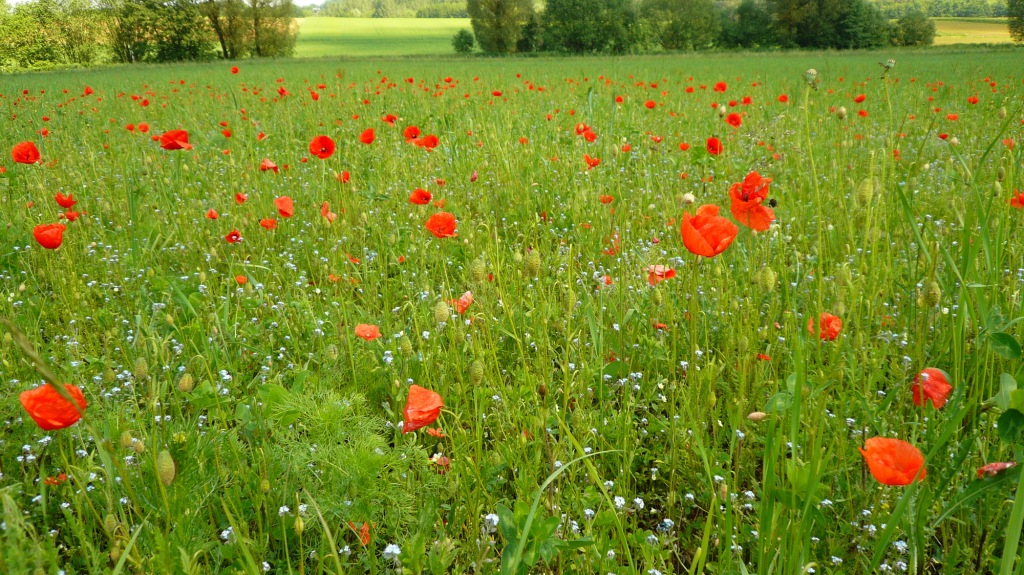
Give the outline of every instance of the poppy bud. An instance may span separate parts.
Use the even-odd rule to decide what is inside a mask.
[[[659,289],[655,288],[652,291],[652,303],[656,306],[660,307],[663,303],[663,294]]]
[[[541,267],[541,258],[539,252],[536,250],[532,250],[526,255],[525,267],[525,271],[528,277],[538,277]]]
[[[338,347],[334,344],[329,344],[326,349],[326,354],[328,358],[332,361],[338,360],[339,355]]]
[[[937,281],[931,280],[926,285],[922,294],[922,300],[925,306],[929,307],[933,307],[939,304],[941,300],[941,294],[942,296],[941,288]]]
[[[1005,179],[1006,173],[1005,167],[1001,166],[1000,165],[997,169],[996,176],[997,182],[1001,182]]]
[[[737,338],[736,343],[736,349],[740,356],[745,356],[749,349],[749,341],[747,337],[742,335]]]
[[[133,372],[135,379],[142,380],[147,379],[149,375],[149,371],[148,364],[144,357],[137,357],[134,363]]]
[[[866,206],[870,204],[873,198],[875,185],[873,178],[865,178],[859,184],[856,191],[856,199],[859,205]]]
[[[118,522],[116,518],[113,514],[109,514],[105,517],[103,525],[105,530],[109,534],[113,534],[117,527],[118,526]]]
[[[777,275],[770,267],[764,267],[755,274],[754,281],[760,290],[764,292],[770,292],[775,289],[777,281]]]
[[[720,118],[724,117],[727,115],[728,111],[725,105],[720,105],[717,111]]]
[[[121,446],[126,449],[131,447],[134,441],[134,439],[130,431],[126,430],[121,433],[119,440]]]
[[[440,323],[448,321],[451,316],[451,310],[447,303],[443,300],[438,301],[433,310],[433,315],[435,323]]]
[[[121,550],[119,545],[116,543],[109,553],[110,560],[116,563],[119,559],[121,555]]]
[[[293,528],[296,534],[300,536],[304,533],[304,522],[301,516],[297,515],[294,523]]]
[[[183,393],[189,393],[193,390],[194,386],[194,381],[193,377],[190,373],[186,372],[179,379],[177,385],[178,390]]]
[[[165,317],[165,323],[169,326],[173,326],[174,324],[174,319],[172,315],[170,314],[166,314]]]
[[[684,206],[688,205],[692,205],[695,201],[695,195],[691,193],[686,193],[681,197],[681,202]]]
[[[413,353],[413,347],[411,341],[407,336],[403,335],[400,341],[399,345],[402,355],[408,357]]]
[[[165,486],[169,486],[175,478],[177,466],[168,450],[161,450],[157,456],[156,465],[157,475],[161,483]]]
[[[473,260],[470,265],[470,279],[476,283],[482,283],[486,278],[486,262],[484,256],[482,255]]]
[[[264,478],[260,484],[260,491],[265,494],[269,493],[271,489],[271,485],[268,479]]]
[[[953,137],[949,139],[949,141],[950,145],[957,146],[958,146],[960,142],[959,141],[957,137]]]
[[[484,375],[484,365],[478,360],[473,361],[469,366],[470,382],[475,386],[479,386],[482,382]]]
[[[13,340],[13,338],[10,333],[5,332],[4,335],[3,339],[5,344],[10,344]]]
[[[768,414],[760,411],[755,411],[748,414],[747,419],[754,422],[761,422],[768,418]]]
[[[547,390],[546,384],[542,383],[540,383],[537,390],[539,396],[542,400],[546,398]]]
[[[1004,106],[999,109],[998,113],[998,117],[1001,119],[1005,119],[1007,115],[1007,110],[1005,106]]]
[[[1003,191],[1002,184],[998,181],[994,183],[993,188],[993,195],[998,197],[998,196],[1002,195]]]
[[[840,106],[836,111],[836,115],[839,120],[845,120],[847,116],[847,111],[845,107],[846,106]]]
[[[19,293],[23,293],[26,291],[27,287],[25,283],[21,283],[18,288]]]
[[[145,450],[145,445],[143,441],[137,438],[133,440],[131,446],[132,450],[137,454],[142,454]]]
[[[721,501],[728,501],[729,491],[728,485],[724,482],[722,482],[719,487],[719,496]]]

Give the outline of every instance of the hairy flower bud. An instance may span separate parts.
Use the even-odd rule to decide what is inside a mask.
[[[481,361],[475,360],[470,365],[469,369],[470,381],[474,386],[478,386],[482,383],[484,376],[484,367]]]
[[[433,318],[436,323],[446,322],[450,319],[451,313],[450,306],[443,300],[439,300],[433,310]]]
[[[541,267],[541,260],[539,252],[536,250],[530,250],[525,259],[525,267],[524,265],[525,272],[528,277],[538,277]]]
[[[847,116],[847,110],[844,106],[840,106],[836,111],[836,115],[839,120],[845,120]]]
[[[144,357],[139,357],[135,359],[133,367],[133,374],[136,380],[146,380],[149,376],[149,369],[147,361]]]
[[[413,348],[412,343],[408,336],[403,335],[399,343],[400,353],[401,351],[402,355],[407,357],[413,354]]]
[[[476,283],[481,283],[485,281],[487,273],[486,261],[483,255],[481,255],[473,260],[470,265],[470,280]]]
[[[157,456],[156,463],[156,467],[157,475],[161,483],[165,486],[169,486],[175,479],[177,468],[176,464],[168,450],[160,450]]]
[[[193,390],[194,386],[194,381],[193,377],[189,372],[185,372],[180,377],[177,384],[177,388],[180,392],[185,393],[189,393]]]

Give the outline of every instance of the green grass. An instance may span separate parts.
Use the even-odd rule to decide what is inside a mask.
[[[471,29],[469,19],[433,19],[399,18],[389,19],[313,17],[298,20],[299,30],[295,53],[296,57],[367,56],[414,56],[454,54],[450,39],[461,29]]]
[[[964,44],[997,44],[1012,43],[1006,18],[935,18],[936,28],[935,45]]]
[[[1024,513],[1020,467],[977,480],[982,464],[1022,460],[1022,224],[1012,191],[1024,189],[1024,109],[1018,50],[961,48],[876,52],[509,60],[452,58],[253,61],[173,66],[141,66],[0,77],[5,122],[0,163],[0,313],[26,335],[0,338],[0,522],[0,572],[6,573],[467,573],[900,573],[1016,573],[1021,569],[1019,539]],[[682,218],[709,204],[735,223],[729,188],[755,170],[769,179],[775,223],[762,233],[740,226],[730,246],[712,259],[694,256],[681,238]],[[82,422],[44,432],[17,400],[45,379],[79,385],[89,403]],[[909,486],[881,485],[857,450],[874,437],[905,439],[926,457],[927,478]],[[434,433],[401,433],[411,383],[436,391],[444,400]],[[948,372],[953,391],[942,408],[913,403],[913,378],[928,366]],[[60,249],[44,250],[32,236],[35,225],[67,223]],[[435,238],[424,224],[442,209],[457,218],[456,237]],[[16,164],[7,152],[21,140],[38,144],[41,164]],[[152,136],[187,129],[192,150],[165,151]],[[832,342],[807,332],[825,311],[843,322]],[[338,142],[329,159],[313,158],[308,144],[320,134]],[[406,141],[409,125],[439,138],[433,151]],[[73,194],[79,219],[67,222],[55,194]],[[357,324],[377,324],[383,336],[370,342],[355,336]],[[430,191],[434,204],[409,203],[417,187]],[[676,272],[652,287],[651,265]],[[469,290],[474,302],[460,314],[451,303]],[[718,157],[704,151],[713,135],[725,145]],[[274,201],[286,195],[295,202],[292,216]],[[878,62],[897,61],[884,80]]]

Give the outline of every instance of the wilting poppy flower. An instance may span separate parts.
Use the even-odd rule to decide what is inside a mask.
[[[919,480],[923,480],[927,474],[924,465],[924,456],[916,447],[902,440],[891,438],[872,437],[865,442],[865,448],[858,448],[864,458],[872,475],[876,480],[885,485],[908,485],[913,482],[920,472]]]
[[[288,218],[294,216],[294,209],[293,200],[288,196],[279,197],[274,199],[274,204],[277,209],[279,214],[283,217]]]
[[[61,473],[56,476],[49,476],[44,479],[44,484],[50,486],[57,486],[67,481],[67,477],[66,473]]]
[[[694,254],[706,257],[713,257],[723,252],[732,242],[738,234],[737,226],[725,218],[718,215],[720,208],[716,205],[710,204],[699,207],[695,216],[685,213],[682,220],[681,233],[685,247]]]
[[[56,223],[35,226],[33,230],[33,234],[36,240],[43,248],[53,250],[57,249],[62,244],[63,238],[63,233],[66,229],[65,224]]]
[[[648,267],[648,283],[652,288],[662,281],[676,277],[676,272],[672,269],[662,265],[652,265]]]
[[[737,128],[742,125],[742,118],[739,114],[735,113],[731,113],[726,117],[726,121],[731,127]]]
[[[273,171],[275,173],[279,173],[279,168],[275,163],[268,159],[264,158],[261,163],[259,167],[261,172],[269,171]]]
[[[431,216],[425,224],[425,228],[438,238],[452,237],[457,235],[455,231],[457,222],[453,214],[445,212],[440,212]]]
[[[229,243],[233,243],[232,244],[240,242],[242,239],[240,232],[237,230],[233,230],[225,236],[225,240]]]
[[[75,405],[65,400],[52,385],[47,384],[22,392],[19,397],[22,406],[41,429],[48,431],[62,429],[72,425],[81,419],[82,414],[87,406],[82,390],[76,386],[65,383],[64,388],[74,400]]]
[[[367,341],[371,341],[380,337],[381,335],[378,326],[370,324],[358,324],[354,331],[356,336]]]
[[[69,221],[75,221],[82,215],[78,212],[69,210],[60,216],[65,218]]]
[[[935,409],[939,409],[944,406],[952,389],[948,380],[948,376],[944,371],[934,368],[926,368],[916,376],[912,387],[913,401],[916,406],[923,406],[926,400],[930,400]]]
[[[69,209],[73,207],[77,202],[77,201],[73,199],[73,194],[69,194],[65,196],[61,193],[58,192],[55,196],[55,200],[61,208]]]
[[[206,216],[207,219],[215,220],[219,218],[219,214],[216,210],[211,208],[207,211]]]
[[[160,136],[160,147],[166,150],[181,150],[179,149],[191,150],[192,146],[189,142],[189,135],[187,131],[183,130],[170,130]]]
[[[984,465],[977,469],[977,475],[979,478],[992,477],[1004,470],[1016,466],[1016,462],[995,462]]]
[[[441,409],[444,405],[440,395],[432,391],[414,384],[410,386],[406,407],[403,412],[404,416],[403,433],[407,433],[433,424],[439,415]]]
[[[601,160],[598,158],[589,156],[588,154],[584,154],[583,157],[587,166],[588,170],[592,169],[600,164]]]
[[[336,213],[330,211],[328,204],[325,200],[321,207],[321,215],[330,223],[334,221],[337,217]]]
[[[361,528],[358,530],[360,543],[364,547],[370,543],[370,525],[364,521]],[[348,524],[353,531],[357,531],[356,525],[353,522],[349,521]]]
[[[34,164],[40,160],[40,152],[34,143],[30,141],[25,141],[14,145],[12,149],[12,158],[16,163],[29,164]]]
[[[775,217],[773,210],[761,204],[767,197],[772,179],[761,176],[754,170],[748,174],[742,183],[735,183],[730,187],[731,211],[734,218],[741,224],[757,231],[767,231]]]
[[[431,201],[432,197],[431,193],[425,190],[420,188],[416,188],[409,196],[409,202],[415,204],[422,205],[426,205]]]
[[[277,226],[276,219],[270,218],[265,218],[260,220],[260,225],[267,230],[271,230],[276,229]]]
[[[842,327],[842,320],[838,317],[823,311],[819,317],[819,339],[827,341],[831,341],[837,339]],[[814,317],[808,319],[807,329],[810,334],[814,336]]]
[[[372,128],[368,128],[361,133],[359,137],[360,142],[368,145],[373,143],[375,139],[375,130]]]
[[[706,148],[709,154],[714,155],[718,155],[722,153],[724,147],[720,140],[716,137],[712,137],[707,139],[706,144]]]
[[[329,158],[335,152],[336,146],[335,142],[329,137],[325,135],[319,135],[314,137],[309,146],[310,155],[311,154],[323,160]]]
[[[473,295],[471,291],[467,291],[457,299],[451,300],[451,303],[455,308],[458,314],[463,314],[473,302]]]

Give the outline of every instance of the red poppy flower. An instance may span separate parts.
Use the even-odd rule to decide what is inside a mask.
[[[432,197],[431,193],[425,190],[420,188],[416,188],[409,196],[409,202],[414,204],[423,205],[427,204],[431,201]]]
[[[273,171],[275,173],[279,173],[279,168],[275,163],[268,159],[264,158],[261,163],[259,167],[261,172],[269,171]]]
[[[53,250],[57,249],[62,244],[63,238],[63,232],[67,229],[66,225],[58,223],[34,226],[33,233],[36,240],[43,248]]]
[[[665,280],[673,278],[676,276],[676,272],[672,269],[662,265],[652,265],[648,267],[648,284],[652,287]]]
[[[309,153],[321,159],[327,159],[335,152],[336,146],[335,142],[329,137],[325,135],[319,135],[313,138],[309,146]]]
[[[614,200],[613,196],[609,195],[601,195],[599,198],[600,203],[605,204],[609,204],[613,202]]]
[[[263,132],[259,132],[256,137],[258,141],[263,141],[267,137],[265,133]]]
[[[237,275],[235,279],[237,284],[240,285],[244,285],[246,284],[248,280],[246,276],[244,275]]]
[[[415,139],[419,137],[421,132],[417,126],[411,125],[406,127],[403,131],[403,136],[407,141]]]
[[[276,219],[270,218],[260,219],[260,226],[268,230],[276,229],[277,226]]]
[[[775,217],[774,210],[762,204],[767,197],[772,179],[762,177],[755,170],[747,174],[742,183],[735,183],[730,187],[731,211],[734,218],[741,224],[754,230],[761,231],[767,231]]]
[[[467,291],[457,299],[453,299],[450,303],[454,306],[458,314],[463,314],[474,301],[472,291]]]
[[[1002,471],[1016,466],[1016,462],[995,462],[984,465],[976,470],[978,478],[993,477]]]
[[[1017,190],[1013,191],[1014,196],[1009,200],[1009,204],[1013,207],[1019,209],[1024,209],[1024,192]]]
[[[872,437],[865,442],[865,448],[858,448],[864,458],[872,475],[876,480],[885,485],[908,485],[914,481],[917,476],[919,481],[925,479],[924,456],[916,447],[902,440],[891,438]]]
[[[652,100],[647,100],[644,104],[644,106],[648,109],[653,109],[656,107],[656,103]]]
[[[336,174],[336,178],[339,182],[344,184],[349,183],[350,179],[350,174],[348,171],[344,171],[339,174]]]
[[[842,320],[838,317],[823,311],[819,317],[819,339],[827,341],[831,341],[837,339],[842,327]],[[810,334],[814,336],[814,318],[808,318],[807,330]]]
[[[978,103],[979,102],[979,98],[975,96],[971,96],[967,100],[969,104],[974,105]]]
[[[13,146],[12,151],[12,158],[16,163],[29,164],[34,164],[40,160],[40,152],[34,143],[30,141],[23,141]]]
[[[64,388],[74,400],[74,404],[67,401],[51,384],[45,384],[30,390],[23,391],[19,397],[21,404],[25,410],[41,429],[48,431],[66,428],[79,421],[87,406],[82,390],[76,386],[65,383]]]
[[[378,326],[370,324],[358,324],[355,328],[355,335],[367,341],[371,341],[380,337],[381,335]]]
[[[320,212],[323,217],[331,224],[337,218],[337,214],[330,211],[328,203],[326,201],[322,204]]]
[[[69,221],[75,221],[79,218],[81,214],[75,211],[68,211],[60,216],[65,218]]]
[[[410,386],[407,402],[404,413],[403,433],[408,433],[433,424],[439,415],[441,409],[444,405],[440,395],[432,391],[414,384]]]
[[[282,217],[289,218],[294,215],[294,209],[293,200],[288,196],[283,196],[274,199],[274,204],[279,213]]]
[[[239,72],[239,68],[236,66],[232,66],[230,70],[231,74],[238,74]]]
[[[233,230],[225,236],[225,240],[229,243],[233,244],[242,241],[241,233],[237,230]]]
[[[737,113],[731,113],[726,117],[726,122],[731,126],[738,129],[742,124],[742,117]]]
[[[431,216],[425,224],[425,228],[438,238],[452,237],[457,235],[455,231],[457,222],[455,218],[452,214],[445,212],[440,212]]]
[[[247,194],[244,194],[239,192],[235,194],[235,199],[236,203],[240,205],[244,203],[247,199]]]
[[[56,476],[49,476],[44,479],[44,484],[50,486],[57,486],[67,481],[67,477],[66,473],[61,473]]]
[[[207,211],[206,216],[207,219],[215,220],[219,218],[219,215],[216,210],[211,208]]]
[[[855,96],[853,100],[856,103],[861,103],[865,101],[866,97],[864,94],[860,94],[856,96]]]
[[[391,125],[394,125],[395,121],[399,118],[398,117],[392,114],[388,114],[382,117],[382,121]]]
[[[682,220],[681,233],[685,247],[694,254],[706,257],[713,257],[723,252],[732,242],[738,234],[738,227],[727,219],[718,215],[720,208],[716,205],[710,204],[699,207],[695,216],[685,213]]]
[[[707,139],[706,144],[706,148],[709,154],[717,156],[722,153],[724,147],[721,141],[716,137],[712,137]]]
[[[220,133],[226,138],[231,138],[232,136],[232,131],[229,129],[225,129]]]
[[[372,128],[368,128],[361,133],[359,137],[360,142],[368,145],[373,143],[375,139],[375,130]]]
[[[139,123],[137,127],[138,130],[142,133],[148,133],[149,131],[149,127],[148,123]]]
[[[781,103],[788,103],[789,99],[787,94],[781,94],[778,98],[778,102]]]
[[[718,82],[714,85],[713,89],[715,92],[719,92],[724,93],[727,89],[727,84],[724,82]]]
[[[588,154],[584,154],[583,157],[587,166],[588,170],[592,169],[600,164],[601,160],[598,158],[589,156]]]
[[[916,376],[912,387],[913,401],[916,406],[923,406],[926,400],[930,400],[934,408],[939,409],[945,405],[952,388],[948,380],[948,374],[941,370],[934,368],[926,368]]]
[[[183,130],[170,130],[160,136],[160,147],[166,150],[191,150],[192,146],[189,142],[189,135],[187,131]]]
[[[77,201],[73,199],[73,193],[66,196],[58,192],[55,196],[55,200],[61,208],[69,209],[73,207],[77,202]]]
[[[359,536],[360,544],[365,547],[369,544],[371,540],[370,533],[370,527],[368,523],[364,522],[361,527],[358,531]],[[349,520],[348,525],[353,531],[357,531],[355,524]]]

